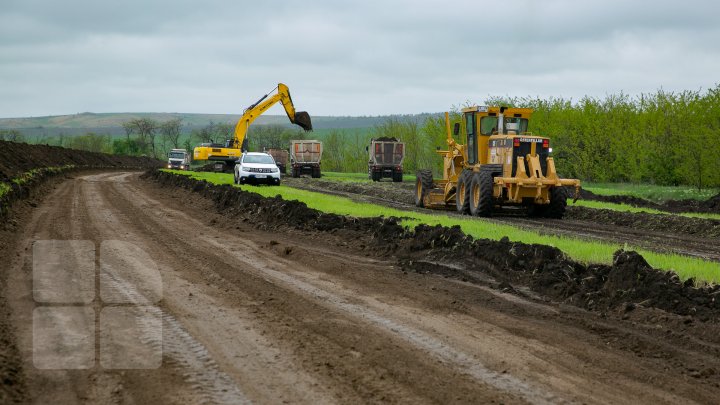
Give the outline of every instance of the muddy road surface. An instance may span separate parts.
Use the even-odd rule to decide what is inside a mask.
[[[80,174],[56,184],[19,227],[11,259],[7,261],[6,295],[22,369],[16,375],[25,402],[70,404],[79,403],[396,403],[715,403],[720,396],[720,363],[716,333],[684,333],[685,329],[717,331],[717,325],[700,325],[671,314],[633,311],[623,318],[585,311],[579,308],[422,272],[405,271],[391,255],[374,255],[328,233],[272,232],[251,221],[232,221],[216,212],[211,202],[185,190],[162,187],[133,173]],[[75,281],[71,284],[51,271],[64,262]],[[69,291],[76,300],[61,299]]]

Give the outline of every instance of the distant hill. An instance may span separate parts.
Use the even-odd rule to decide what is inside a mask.
[[[37,117],[9,118],[0,118],[0,129],[20,129],[35,130],[30,132],[42,132],[43,129],[50,132],[55,132],[61,130],[68,134],[84,131],[111,132],[121,129],[122,123],[132,119],[141,118],[150,118],[161,122],[176,118],[181,118],[185,126],[190,129],[207,125],[211,122],[220,123],[235,123],[240,118],[240,114],[203,114],[181,113],[94,113],[86,112],[81,114]],[[339,128],[345,129],[356,128],[368,128],[382,123],[392,116],[402,120],[416,120],[423,119],[431,114],[419,114],[417,115],[385,116],[351,117],[323,116],[312,116],[313,127],[320,129]],[[291,126],[286,115],[262,115],[255,121],[253,125],[264,125],[273,124]]]

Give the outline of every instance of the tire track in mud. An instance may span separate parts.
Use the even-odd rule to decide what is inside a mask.
[[[182,370],[182,374],[197,396],[200,403],[226,404],[250,404],[251,402],[235,383],[229,375],[220,370],[205,346],[194,338],[173,315],[160,308],[156,308],[161,320],[161,328],[152,322],[148,322],[146,318],[141,318],[138,323],[142,336],[143,343],[150,345],[155,352],[167,357]],[[127,302],[140,306],[152,305],[153,301],[138,291],[134,283],[129,282],[116,273],[102,273],[107,276],[102,279],[106,286],[116,294],[125,298]]]
[[[588,221],[565,219],[560,220],[548,219],[537,219],[529,218],[515,214],[490,218],[475,218],[478,220],[511,225],[551,235],[571,237],[617,244],[627,244],[641,248],[664,253],[672,253],[715,261],[720,261],[720,240],[715,239],[719,243],[711,243],[712,239],[695,237],[676,233],[669,233],[640,230],[619,226],[609,226]],[[473,218],[466,215],[462,215],[452,210],[432,210],[416,207],[412,204],[393,198],[385,198],[363,193],[324,188],[321,183],[312,181],[302,182],[308,179],[291,179],[283,184],[296,188],[349,198],[356,201],[372,203],[402,210],[428,214],[437,213],[461,216],[467,218]],[[410,196],[412,191],[407,191]]]
[[[217,236],[212,237],[212,232],[202,237],[204,244],[211,244],[209,250],[219,251],[220,250],[225,250],[225,254],[220,256],[233,256],[233,260],[228,259],[228,263],[243,263],[242,269],[255,268],[261,277],[267,274],[266,267],[273,271],[280,271],[279,274],[291,277],[287,282],[305,281],[314,288],[319,287],[322,291],[331,293],[333,297],[325,297],[322,302],[328,302],[336,297],[349,303],[353,304],[359,301],[364,303],[361,309],[355,311],[361,318],[369,310],[375,314],[379,314],[383,319],[396,320],[401,322],[394,322],[402,326],[412,325],[418,325],[409,320],[413,318],[424,318],[430,315],[426,313],[421,316],[415,312],[411,312],[406,315],[398,315],[398,311],[391,311],[388,313],[382,309],[385,307],[370,304],[363,296],[363,294],[353,294],[337,293],[338,289],[334,288],[330,290],[323,286],[328,284],[318,283],[317,276],[313,276],[306,274],[313,272],[305,269],[294,271],[283,268],[281,264],[273,264],[276,262],[272,258],[259,247],[252,248],[250,243],[245,241],[235,242],[233,237],[228,237],[225,242],[219,243],[226,238],[217,239]],[[615,402],[619,399],[615,395],[621,392],[626,392],[625,389],[631,392],[637,390],[640,382],[633,377],[629,377],[628,381],[608,381],[604,375],[597,375],[593,377],[589,377],[584,373],[580,373],[584,376],[579,378],[576,374],[565,374],[566,370],[574,368],[578,363],[578,358],[572,359],[567,359],[561,348],[550,345],[552,347],[544,347],[536,342],[528,346],[534,350],[543,352],[544,361],[537,362],[538,359],[528,358],[527,353],[523,353],[523,343],[516,341],[515,336],[512,337],[508,336],[502,341],[507,344],[512,342],[512,346],[516,351],[513,357],[529,361],[524,363],[523,367],[529,367],[538,370],[542,370],[548,375],[549,380],[553,382],[546,386],[547,381],[542,377],[534,376],[527,381],[541,382],[539,386],[543,387],[548,386],[557,387],[558,379],[563,379],[561,392],[566,392],[568,386],[584,387],[593,391],[597,398],[604,398],[608,402]],[[441,331],[445,331],[468,328],[468,325],[455,319],[455,323],[447,322],[440,322],[436,324],[436,328],[432,329],[433,334]],[[186,219],[181,223],[192,222],[182,214],[171,214],[172,209],[168,209],[166,214],[156,214],[160,217],[167,217],[175,220]],[[665,395],[657,393],[652,393],[654,397],[662,402],[672,403],[679,399],[672,395]],[[411,326],[409,333],[426,330],[427,326],[427,322],[421,322],[419,330],[417,326]],[[476,323],[484,317],[480,317],[474,321],[468,330],[477,331],[480,326]],[[578,402],[587,401],[588,396],[580,395],[569,402]],[[589,388],[588,381],[598,381],[598,378],[603,382],[596,387]],[[552,401],[555,402],[566,400],[571,397],[561,395],[557,397],[553,397]],[[163,207],[159,204],[155,202],[151,211],[163,211]],[[477,342],[486,340],[475,335],[471,332],[470,336]],[[292,291],[299,288],[290,284],[286,290]],[[629,376],[634,376],[634,373],[626,369],[624,373]],[[557,362],[565,362],[564,368],[558,368]],[[542,401],[546,401],[548,398],[538,397],[533,400]],[[448,342],[448,336],[444,336],[440,335],[443,342]],[[502,351],[506,349],[500,348],[504,343],[500,343],[501,346],[490,346]],[[191,198],[189,202],[198,202],[198,198]],[[179,191],[178,196],[184,196],[186,192]],[[394,330],[390,332],[397,335],[399,327]],[[306,292],[303,294],[312,296],[314,292]],[[485,358],[488,353],[484,353],[480,358]],[[424,352],[433,356],[433,353],[423,350]],[[611,387],[606,384],[611,384],[612,388],[608,391],[604,390]],[[414,344],[406,339],[402,339],[407,343]],[[167,189],[167,193],[172,193],[172,189]],[[229,228],[233,228],[232,223],[228,223]],[[430,308],[434,307],[434,303],[430,303]],[[508,374],[512,375],[515,373],[511,370]],[[533,388],[538,387],[538,383],[533,385]],[[613,364],[613,360],[609,362],[604,364]],[[141,194],[139,190],[133,194]],[[647,390],[645,396],[651,394]],[[281,268],[283,270],[276,270],[275,267]],[[215,218],[209,222],[215,223]],[[560,373],[564,377],[557,377]],[[208,209],[203,204],[203,209]],[[373,323],[366,319],[365,322]],[[548,391],[553,393],[553,388]],[[228,229],[227,226],[220,229]],[[327,275],[319,276],[325,278]],[[455,367],[462,368],[456,364]],[[281,279],[279,283],[284,283]],[[597,356],[594,361],[598,361]],[[646,374],[648,370],[642,372]],[[527,378],[527,373],[523,376]],[[538,346],[543,347],[539,350]],[[322,254],[320,250],[317,253]],[[550,355],[550,358],[544,357]],[[352,269],[357,271],[360,269]],[[286,274],[291,272],[291,275]],[[581,358],[585,356],[580,355]],[[458,351],[462,352],[462,349]],[[438,360],[443,361],[443,359]]]
[[[538,388],[530,385],[509,374],[498,373],[485,367],[480,360],[469,354],[458,350],[450,346],[420,330],[385,317],[367,307],[350,302],[345,298],[312,285],[288,274],[273,269],[265,265],[260,265],[246,256],[230,250],[225,245],[206,238],[207,242],[235,257],[248,265],[259,276],[270,277],[291,289],[299,291],[315,299],[321,300],[327,305],[334,309],[338,309],[361,321],[382,329],[417,347],[445,363],[451,364],[474,378],[479,382],[518,396],[531,403],[540,404],[551,404],[559,399]]]
[[[261,263],[266,262],[278,267],[283,267],[282,263],[274,261],[265,254],[254,259],[247,253],[229,248],[227,244],[221,243],[214,238],[202,237],[198,238],[209,248],[205,250],[214,252],[229,264],[241,268],[243,272],[268,282],[283,291],[292,291],[303,297],[328,308],[333,312],[340,312],[351,318],[375,327],[412,345],[418,350],[434,357],[447,367],[455,369],[481,383],[501,392],[507,392],[516,402],[520,397],[531,403],[547,404],[552,402],[553,395],[518,379],[507,373],[495,372],[483,366],[477,358],[452,347],[418,329],[383,316],[363,305],[352,303],[347,299],[303,281],[298,278],[274,269]],[[136,189],[131,189],[127,183],[115,183],[112,193],[120,200],[121,196],[134,195],[139,197],[129,202],[139,208],[152,209],[157,226],[164,227],[162,218],[177,218],[179,214],[187,222],[197,222],[179,213],[166,209],[156,201],[149,199]]]
[[[162,322],[162,335],[161,346],[154,348],[162,350],[163,356],[168,358],[180,371],[200,403],[235,404],[252,402],[232,377],[221,369],[206,346],[197,340],[182,324],[179,320],[165,309],[160,307]],[[122,173],[103,178],[92,191],[85,189],[85,201],[93,201],[93,207],[87,211],[94,213],[94,224],[108,224],[107,229],[113,229],[108,238],[116,237],[116,231],[125,230],[123,239],[137,240],[134,230],[128,228],[121,220],[122,211],[115,208],[100,190],[100,187],[106,187],[110,184],[116,185],[124,182],[131,173]],[[147,305],[151,301],[137,291],[130,283],[125,282],[115,274],[112,280],[122,295],[129,297],[131,301]],[[91,177],[87,181],[95,183],[96,179]],[[153,331],[145,331],[152,336]],[[126,193],[122,198],[128,198]],[[157,342],[150,337],[151,342]]]
[[[211,202],[189,191],[155,187],[120,174],[97,181],[74,180],[61,194],[66,198],[75,198],[73,218],[67,219],[72,202],[55,202],[45,220],[55,215],[66,216],[55,225],[57,233],[72,228],[73,235],[133,241],[139,237],[162,262],[163,285],[175,294],[160,304],[173,318],[162,323],[169,331],[173,321],[202,348],[183,341],[179,350],[198,351],[188,357],[203,369],[205,356],[236,383],[251,401],[336,402],[448,402],[615,403],[628,401],[654,403],[705,402],[717,392],[708,380],[700,384],[681,378],[682,363],[700,358],[699,349],[676,338],[671,341],[681,347],[656,351],[652,343],[664,344],[664,331],[646,332],[628,322],[601,320],[583,311],[535,302],[530,306],[524,299],[429,275],[401,274],[392,259],[363,258],[364,251],[335,249],[331,234],[260,231],[250,238],[257,223],[242,223],[215,213]],[[227,363],[239,360],[230,352],[229,361],[208,334],[237,333],[236,339],[223,341],[230,346],[244,344],[246,324],[260,328],[261,339],[279,347],[272,362],[246,371],[259,373],[257,379],[244,380]],[[288,368],[287,355],[299,357],[298,368],[331,386],[314,398],[298,395],[287,397],[263,395],[245,389],[259,378],[276,381],[292,394],[298,387],[278,373],[277,367]],[[105,403],[126,402],[113,391],[119,387],[138,403],[163,402],[174,388],[158,374],[144,373],[147,384],[119,376],[99,379],[96,385],[113,396]],[[182,366],[170,357],[160,372],[178,380],[186,392],[185,402],[223,402],[222,394],[201,393],[206,382],[193,382],[181,372],[194,365]],[[157,341],[151,324],[142,325],[146,341]],[[323,267],[315,272],[316,258],[342,268]],[[76,379],[64,381],[65,389],[75,389]],[[155,396],[134,396],[147,387]],[[292,256],[282,252],[285,246],[295,247]],[[301,244],[293,244],[296,237],[310,236]],[[288,343],[298,343],[297,350],[288,350]],[[509,384],[512,395],[499,388]],[[214,291],[213,299],[201,297]],[[658,353],[668,358],[653,360]],[[248,365],[245,358],[240,360],[242,368]],[[617,344],[629,347],[618,351]]]

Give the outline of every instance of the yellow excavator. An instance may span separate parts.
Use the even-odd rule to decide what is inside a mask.
[[[241,157],[242,153],[247,151],[246,136],[251,123],[276,103],[281,102],[291,123],[298,125],[306,131],[312,131],[311,119],[308,113],[304,111],[295,111],[288,87],[280,82],[274,90],[278,92],[270,96],[272,91],[244,110],[243,114],[236,124],[233,138],[226,140],[224,144],[210,143],[202,143],[194,148],[193,161],[207,161],[215,163],[214,170],[232,172],[236,161]]]

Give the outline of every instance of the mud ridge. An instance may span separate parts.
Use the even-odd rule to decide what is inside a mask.
[[[649,208],[676,213],[690,212],[695,213],[720,213],[720,193],[704,201],[688,199],[680,200],[669,200],[663,203],[657,203],[644,199],[632,196],[616,195],[607,196],[596,194],[588,190],[581,189],[580,199],[621,204],[626,204],[641,208]]]
[[[605,209],[594,209],[576,206],[569,206],[566,211],[565,218],[576,220],[582,220],[618,226],[654,231],[678,233],[703,237],[716,238],[720,237],[720,220],[669,215],[660,215],[644,213],[636,213],[622,212]]]
[[[284,200],[280,197],[266,198],[229,185],[216,185],[186,177],[158,171],[149,171],[143,177],[169,187],[178,187],[190,190],[212,200],[218,211],[231,221],[238,220],[251,223],[262,229],[281,229],[287,227],[309,232],[328,232],[359,248],[398,258],[405,271],[428,272],[473,282],[491,277],[498,283],[494,287],[508,291],[520,286],[528,288],[552,301],[565,303],[606,315],[613,314],[621,316],[639,306],[658,309],[671,313],[704,321],[718,319],[720,314],[720,286],[695,287],[694,280],[681,281],[675,273],[653,269],[637,252],[619,250],[615,253],[613,265],[585,265],[571,260],[561,251],[553,247],[512,242],[505,238],[499,241],[473,238],[464,234],[459,227],[433,227],[422,225],[407,231],[396,218],[354,218],[324,213],[309,208],[302,202]],[[453,275],[452,266],[429,266],[428,261],[449,264],[462,269]]]
[[[51,176],[59,175],[80,170],[107,169],[144,169],[162,166],[162,161],[145,157],[120,156],[62,148],[54,146],[25,144],[6,141],[0,141],[0,182],[10,187],[9,191],[0,196],[0,219],[5,218],[13,202],[27,198],[30,194],[31,190]],[[23,176],[23,182],[12,181]],[[32,171],[32,176],[25,175]]]

